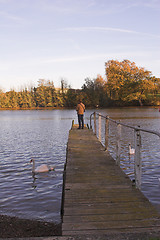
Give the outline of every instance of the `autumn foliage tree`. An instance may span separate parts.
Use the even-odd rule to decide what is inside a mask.
[[[135,63],[128,60],[124,60],[121,62],[115,60],[111,60],[107,62],[106,61],[105,67],[107,79],[107,90],[109,95],[111,99],[126,102],[138,101],[140,105],[143,105],[143,103],[147,98],[149,93],[154,92],[156,87],[154,83],[156,78],[152,76],[151,72],[144,69],[145,68],[137,67]]]

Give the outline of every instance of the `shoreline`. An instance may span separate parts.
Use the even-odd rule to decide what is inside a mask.
[[[13,217],[5,215],[0,215],[0,238],[18,238],[33,237],[37,237],[56,236],[61,236],[62,232],[61,231],[61,223],[58,224],[50,222],[44,222],[37,220],[21,219],[17,217]]]
[[[73,111],[76,107],[76,106],[74,107],[42,107],[26,108],[0,108],[0,111],[19,111],[23,110],[21,111],[28,110],[30,111],[35,110],[68,110],[73,109]],[[152,108],[159,109],[160,106],[158,105],[147,106],[143,105],[145,106],[118,106],[102,107],[87,107],[88,110],[93,109],[108,109],[123,108]]]

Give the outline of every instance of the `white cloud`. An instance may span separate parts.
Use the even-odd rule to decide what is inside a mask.
[[[72,31],[70,32],[74,31],[81,32],[96,31],[108,32],[109,31],[119,32],[130,33],[135,33],[137,34],[138,32],[130,30],[117,28],[101,27],[66,27],[68,28],[59,29],[62,31]]]
[[[137,5],[139,5],[147,7],[154,9],[157,9],[155,10],[160,9],[160,1],[158,0],[140,0],[142,1],[137,1]]]
[[[50,0],[42,1],[44,0],[41,0],[37,1],[37,7],[41,8],[41,10],[51,12],[58,13],[79,15],[80,14],[92,14],[96,16],[98,15],[111,14],[124,11],[129,8],[135,6],[135,2],[133,2],[126,0],[121,0],[121,2],[118,0],[111,1],[93,0],[53,0],[55,1]]]
[[[116,28],[104,27],[68,27],[64,28],[58,30],[60,31],[77,32],[87,32],[91,31],[108,32],[119,32],[123,33],[134,34],[144,36],[148,36],[153,37],[160,38],[160,36],[152,34],[151,34],[140,32],[135,31],[127,29]]]

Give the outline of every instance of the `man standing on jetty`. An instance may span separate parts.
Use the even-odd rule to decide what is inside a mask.
[[[77,105],[76,109],[78,117],[79,128],[77,129],[81,129],[82,128],[83,130],[84,126],[84,119],[85,105],[83,104],[81,99],[80,99],[78,104]]]

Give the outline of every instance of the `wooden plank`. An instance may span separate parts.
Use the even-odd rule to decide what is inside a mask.
[[[64,216],[64,217],[63,221],[66,223],[75,223],[84,222],[85,225],[85,222],[97,222],[95,221],[101,222],[105,222],[110,221],[108,222],[115,221],[127,221],[144,220],[144,219],[146,220],[151,218],[151,214],[145,211],[145,212],[137,212],[132,213],[128,212],[126,213],[122,212],[118,214],[117,212],[111,214],[102,212],[98,214],[95,211],[94,214],[90,214],[90,215],[86,213],[82,215],[80,215],[72,216],[72,214],[68,216]],[[157,217],[157,214],[153,212],[152,217],[153,218]]]
[[[77,220],[80,216],[82,220],[84,216],[88,216],[88,218],[91,214],[93,216],[95,215],[99,218],[97,215],[107,216],[109,220],[110,219],[120,219],[120,215],[121,217],[122,218],[133,219],[133,216],[135,216],[135,219],[144,219],[144,217],[152,217],[157,217],[157,212],[156,214],[153,210],[152,214],[151,212],[147,213],[145,207],[144,209],[140,207],[134,208],[132,208],[132,209],[128,207],[126,208],[118,208],[116,209],[112,208],[114,207],[105,209],[101,208],[101,209],[94,208],[94,210],[80,207],[81,208],[76,209],[70,208],[66,208],[64,218],[63,219],[65,223],[67,221],[65,220],[71,217],[74,218],[72,219],[77,218]]]
[[[65,207],[64,212],[65,210],[65,216],[72,215],[72,216],[76,215],[97,214],[117,214],[122,213],[120,214],[127,213],[145,213],[147,204],[144,205],[143,201],[139,202],[130,202],[112,203],[113,202],[107,203],[102,202],[104,203],[95,204],[97,203],[85,204],[81,204],[77,203],[72,205],[72,207],[70,203],[69,205],[65,203]],[[150,207],[150,214],[155,214],[158,216],[159,216],[157,212],[155,212],[155,208],[150,206],[150,204],[148,204],[148,207]]]
[[[133,185],[129,178],[116,164],[114,160],[97,139],[91,130],[86,129],[80,130],[74,128],[70,131],[69,135],[65,173],[64,181],[63,204],[63,212],[62,235],[91,234],[105,234],[109,232],[126,232],[131,231],[135,232],[140,231],[145,231],[151,229],[155,231],[160,228],[159,214],[144,195]]]
[[[133,227],[135,228],[129,227],[123,227],[125,228],[119,227],[121,228],[117,228],[97,229],[77,230],[65,231],[64,229],[63,234],[63,236],[83,236],[76,239],[87,239],[86,237],[87,235],[88,239],[95,239],[95,240],[100,239],[124,239],[151,239],[153,238],[146,238],[149,236],[153,236],[151,235],[156,234],[156,237],[154,238],[153,239],[159,240],[160,233],[157,228],[155,230],[155,227]],[[140,234],[141,234],[145,237],[143,238],[139,238]],[[129,235],[132,238],[128,238]],[[127,236],[124,238],[125,234]],[[88,237],[91,236],[91,238]],[[157,231],[157,235],[156,233]],[[95,238],[94,237],[95,235]],[[133,237],[134,235],[134,238]]]
[[[159,220],[153,219],[144,219],[142,220],[135,220],[119,221],[113,220],[115,221],[102,221],[104,222],[98,221],[82,222],[63,223],[63,229],[64,231],[77,230],[81,231],[82,230],[94,230],[98,229],[100,230],[109,229],[113,229],[118,228],[116,229],[124,228],[128,228],[141,227],[145,228],[150,227],[160,227],[160,225]]]

